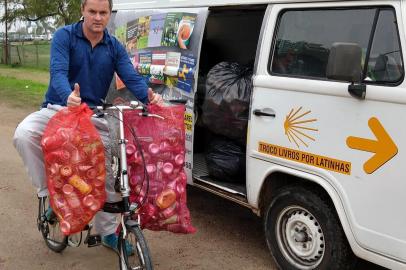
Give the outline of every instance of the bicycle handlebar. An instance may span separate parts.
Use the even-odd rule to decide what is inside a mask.
[[[165,118],[159,115],[155,114],[148,113],[146,106],[142,103],[138,101],[132,101],[131,100],[130,105],[116,105],[105,103],[103,99],[103,105],[101,106],[89,106],[89,108],[93,110],[93,111],[98,110],[102,112],[108,110],[117,110],[122,112],[124,110],[141,110],[143,111],[139,113],[140,116],[149,117],[155,117],[164,120]],[[94,114],[99,115],[97,111]]]
[[[128,109],[136,110],[134,109],[144,110],[146,109],[145,105],[138,101],[132,101],[131,100],[130,105],[115,105],[103,102],[105,101],[103,100],[102,99],[103,105],[99,106],[89,106],[90,109],[95,110],[100,110],[104,111],[108,109],[115,110],[130,110]]]

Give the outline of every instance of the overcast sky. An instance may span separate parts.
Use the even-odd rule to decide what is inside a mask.
[[[14,32],[21,27],[23,27],[26,25],[22,22],[18,21],[18,22],[12,24],[10,29],[10,27],[9,26],[9,31],[12,32]],[[0,17],[3,17],[5,12],[4,7],[4,5],[0,5]],[[0,22],[0,32],[5,32],[5,24]],[[9,5],[8,9],[12,8]]]

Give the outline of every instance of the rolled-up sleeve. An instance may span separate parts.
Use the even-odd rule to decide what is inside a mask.
[[[129,58],[127,53],[122,45],[118,42],[116,42],[117,57],[115,69],[117,73],[120,78],[135,97],[145,104],[148,102],[148,86],[145,81],[144,77],[139,74],[134,68]]]
[[[51,46],[50,57],[50,83],[60,97],[64,104],[66,105],[68,98],[72,91],[69,82],[68,78],[69,66],[69,51],[70,45],[69,32],[64,29],[61,29],[55,33],[53,39]]]

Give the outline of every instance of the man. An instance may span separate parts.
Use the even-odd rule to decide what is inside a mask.
[[[294,53],[293,49],[286,49],[288,50],[282,52],[278,52],[278,54],[272,66],[272,71],[279,74],[289,74],[290,72],[289,67],[290,69],[290,66],[294,60]]]
[[[81,10],[83,18],[80,22],[60,28],[54,35],[51,48],[50,73],[50,82],[41,110],[33,113],[26,117],[17,127],[14,137],[14,144],[25,164],[34,186],[38,189],[38,197],[48,196],[48,192],[42,151],[40,143],[44,130],[50,118],[64,106],[77,106],[84,102],[90,105],[99,105],[106,96],[115,71],[128,88],[140,101],[161,104],[162,100],[161,96],[152,92],[147,86],[142,76],[136,73],[124,48],[115,37],[108,34],[106,27],[110,18],[112,9],[112,0],[81,0]],[[117,245],[117,238],[115,234],[117,226],[115,215],[109,213],[99,212],[95,217],[95,228],[102,236],[102,243],[107,246],[116,249]],[[116,201],[120,199],[114,190],[114,180],[111,173],[110,159],[106,158],[107,175],[106,180],[107,201]],[[103,119],[94,119],[92,120],[99,132],[106,147],[109,140],[107,122]]]

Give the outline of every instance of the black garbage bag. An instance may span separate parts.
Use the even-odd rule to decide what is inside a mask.
[[[210,176],[215,178],[220,181],[238,183],[243,183],[245,180],[246,165],[245,154],[245,148],[228,139],[219,137],[211,140],[206,151],[206,157],[205,155],[206,162]]]
[[[237,63],[225,62],[221,62],[213,67],[207,75],[206,84],[206,92],[204,102],[202,108],[202,120],[204,125],[212,132],[233,139],[242,145],[246,145],[246,138],[248,118],[250,99],[253,86],[252,83],[252,69],[241,66]]]

